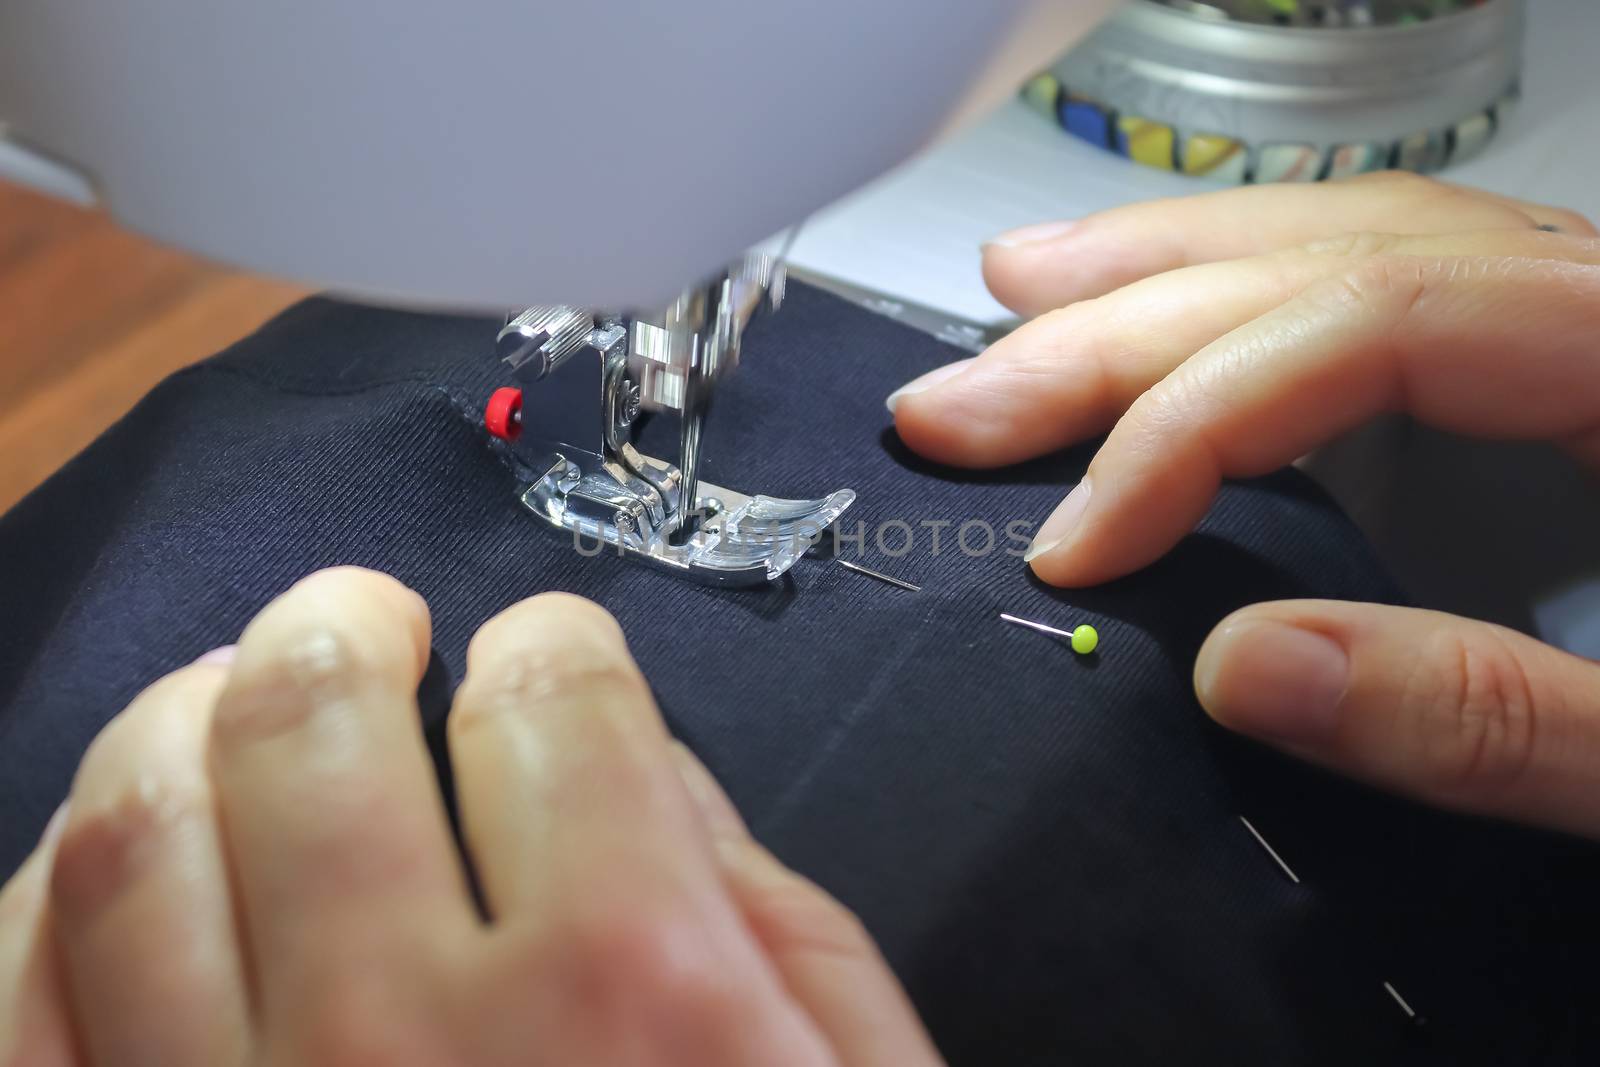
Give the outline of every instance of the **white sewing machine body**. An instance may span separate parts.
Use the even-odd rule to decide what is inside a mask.
[[[846,489],[809,501],[785,501],[699,485],[701,428],[717,379],[738,365],[743,328],[766,297],[782,299],[783,257],[741,257],[744,250],[904,160],[942,131],[996,103],[1093,23],[1115,0],[993,0],[928,4],[923,0],[813,0],[788,6],[736,0],[457,1],[446,6],[389,0],[280,0],[260,5],[188,0],[8,0],[0,23],[0,173],[85,201],[102,201],[128,225],[217,258],[376,300],[437,307],[502,309],[535,299],[563,303],[513,316],[499,339],[502,358],[531,385],[566,362],[595,375],[590,426],[565,436],[548,410],[535,422],[544,468],[520,494],[536,518],[701,580],[736,584],[777,579],[801,555],[796,534],[819,534],[855,497]],[[642,456],[631,446],[629,424],[639,407],[676,413],[682,426],[677,464]],[[506,388],[490,399],[485,424],[506,442],[521,436],[522,392]]]
[[[1094,23],[1115,0],[809,0],[795,5],[719,0],[462,0],[446,4],[376,0],[273,0],[269,4],[181,0],[9,0],[0,6],[0,130],[10,134],[0,173],[80,199],[101,198],[130,227],[228,262],[365,297],[422,306],[502,309],[537,299],[619,309],[664,306],[690,282],[713,274],[744,250],[904,160],[950,124],[997,101]]]

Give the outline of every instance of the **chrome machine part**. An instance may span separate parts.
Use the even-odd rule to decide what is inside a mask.
[[[541,380],[588,345],[590,336],[596,325],[594,315],[586,310],[563,305],[530,308],[510,318],[497,337],[496,350],[502,360],[524,379]]]
[[[711,282],[689,290],[662,312],[630,322],[566,306],[530,308],[510,319],[497,340],[502,359],[531,388],[526,395],[518,446],[538,474],[519,494],[524,505],[549,526],[572,535],[576,549],[591,555],[608,548],[709,584],[742,586],[770,582],[782,576],[856,499],[847,488],[818,499],[792,500],[740,493],[698,480],[702,426],[714,387],[739,361],[743,330],[765,297],[782,294],[783,261],[750,257]],[[676,412],[680,419],[680,458],[676,465],[640,453],[632,442],[632,427],[640,410]]]
[[[640,386],[640,402],[646,410],[676,412],[680,419],[680,467],[686,510],[699,508],[699,460],[703,428],[716,382],[739,364],[743,332],[766,298],[774,309],[781,303],[787,272],[785,257],[793,239],[793,229],[777,255],[751,253],[707,283],[691,288],[658,315],[640,315],[633,320],[628,372]]]

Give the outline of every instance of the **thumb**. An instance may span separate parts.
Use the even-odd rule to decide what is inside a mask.
[[[1524,821],[1600,838],[1600,666],[1501,627],[1429,611],[1330,601],[1292,601],[1251,606],[1222,621],[1203,646],[1194,671],[1201,704],[1218,722],[1315,762],[1437,805]]]

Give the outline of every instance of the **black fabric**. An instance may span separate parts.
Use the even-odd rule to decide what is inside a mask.
[[[924,586],[909,594],[811,558],[770,591],[709,590],[610,556],[586,560],[521,511],[504,449],[491,446],[477,413],[502,374],[487,352],[493,323],[308,301],[222,355],[163,384],[106,436],[0,521],[0,872],[23,859],[95,732],[149,680],[234,637],[266,600],[315,567],[350,562],[389,571],[425,594],[434,611],[437,659],[423,713],[435,744],[469,635],[494,612],[539,589],[571,589],[617,614],[674,730],[705,758],[769,846],[862,915],[908,989],[953,1064],[1560,1064],[1597,1062],[1597,857],[1594,845],[1424,811],[1291,763],[1211,726],[1190,695],[1192,657],[1209,628],[1235,606],[1293,595],[1397,600],[1358,533],[1315,487],[1292,472],[1227,488],[1200,530],[1157,566],[1103,588],[1067,593],[1037,584],[1013,554],[966,555],[952,544],[961,522],[1038,521],[1083,468],[1085,450],[991,474],[938,470],[907,454],[889,429],[881,398],[900,383],[961,353],[816,291],[796,286],[783,312],[752,331],[746,365],[722,394],[709,429],[704,477],[737,490],[806,497],[849,485],[860,497],[843,524],[946,521],[937,555],[923,526],[912,554],[889,558],[869,538],[862,562]],[[1081,659],[1043,636],[999,623],[998,612],[1100,629],[1101,652]],[[1292,885],[1240,825],[1247,814],[1301,876]],[[1409,1025],[1382,982],[1391,981],[1429,1022]]]

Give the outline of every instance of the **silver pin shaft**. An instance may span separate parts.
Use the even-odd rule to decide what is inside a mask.
[[[1418,1018],[1417,1014],[1405,999],[1389,981],[1385,980],[1382,985],[1391,997],[1404,1012],[1409,1019],[1414,1020]]]
[[[1294,884],[1300,884],[1300,879],[1273,847],[1264,838],[1247,817],[1240,815],[1239,819],[1247,830]]]
[[[850,570],[911,592],[920,592],[921,587],[894,577],[881,573],[843,559],[836,559],[835,562]]]
[[[1045,624],[1025,619],[1006,613],[1001,613],[1000,618],[1004,621],[1025,627],[1070,641],[1073,636],[1072,632],[1049,626]]]

